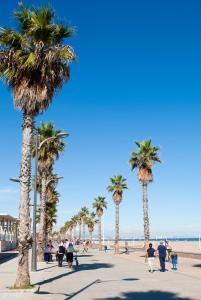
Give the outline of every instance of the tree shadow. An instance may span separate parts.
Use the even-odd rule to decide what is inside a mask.
[[[107,282],[113,282],[128,281],[137,281],[140,279],[136,278],[126,278],[122,279],[116,279],[102,280],[98,279],[96,283],[99,284]]]
[[[131,292],[121,293],[121,295],[117,297],[98,298],[93,299],[96,300],[105,300],[103,299],[112,300],[153,300],[193,300],[192,298],[180,297],[176,294],[171,292],[155,291],[150,291],[146,292]]]
[[[81,253],[76,256],[78,257],[92,257],[94,255],[88,254],[81,254]]]
[[[72,294],[58,293],[53,293],[46,291],[40,291],[36,294],[43,295],[62,295],[68,297],[63,300],[68,300],[73,298],[84,291],[85,290],[87,289],[98,282],[99,280],[100,279],[96,280],[90,283],[79,290]]]
[[[112,268],[114,265],[106,263],[94,263],[92,264],[80,264],[79,266],[75,267],[75,270],[78,271],[92,270],[99,269],[104,268],[102,269]]]
[[[57,265],[52,265],[54,266],[50,266],[43,268],[39,268],[38,267],[37,272],[40,271],[48,269],[57,267]]]
[[[196,264],[194,265],[192,266],[194,267],[201,268],[201,264]]]
[[[13,259],[17,257],[18,255],[18,253],[8,252],[6,253],[0,253],[0,264],[2,264],[8,262],[8,261]]]
[[[70,275],[77,272],[82,271],[93,270],[103,268],[110,268],[114,266],[112,264],[102,263],[95,263],[93,264],[82,264],[78,266],[74,266],[72,270],[73,271],[63,273],[53,277],[34,283],[37,285],[42,285],[53,282],[54,281]]]

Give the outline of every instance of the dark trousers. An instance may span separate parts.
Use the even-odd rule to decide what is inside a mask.
[[[58,254],[58,266],[61,267],[62,266],[63,258],[64,254]]]
[[[165,256],[159,256],[160,266],[162,271],[165,271]]]
[[[49,261],[49,253],[45,252],[44,255],[44,261],[47,262]]]

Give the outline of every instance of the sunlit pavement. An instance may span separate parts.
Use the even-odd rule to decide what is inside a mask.
[[[147,267],[141,260],[137,261],[137,258],[133,259],[125,255],[114,256],[111,250],[107,253],[97,251],[93,250],[79,258],[79,266],[72,269],[68,268],[65,262],[63,268],[58,268],[56,262],[46,264],[44,263],[40,264],[40,271],[31,273],[32,283],[41,285],[39,294],[25,294],[19,293],[15,294],[7,293],[0,293],[0,300],[8,299],[23,300],[47,299],[58,300],[68,299],[85,300],[111,299],[158,300],[201,300],[201,280],[197,277],[179,272],[174,272],[170,270],[164,273],[159,272],[156,265],[156,271],[152,274],[148,272]],[[15,272],[17,260],[15,258],[0,265],[0,288],[2,289],[13,284],[15,277]]]

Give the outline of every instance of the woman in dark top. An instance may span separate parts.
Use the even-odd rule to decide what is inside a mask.
[[[154,269],[153,269],[155,257],[155,251],[156,251],[153,247],[151,242],[149,245],[149,249],[148,247],[146,255],[147,258],[149,270],[149,272],[153,273]]]
[[[62,267],[63,258],[65,253],[65,247],[64,247],[62,242],[61,242],[58,249],[58,266],[61,267]]]

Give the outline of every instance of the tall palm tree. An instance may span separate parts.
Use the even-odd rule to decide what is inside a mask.
[[[38,130],[39,141],[40,143],[46,140],[42,145],[38,151],[38,167],[39,173],[42,179],[41,182],[41,188],[40,219],[40,227],[38,247],[38,252],[37,250],[38,257],[38,261],[44,261],[44,256],[43,256],[46,239],[46,224],[45,217],[46,197],[48,184],[51,180],[55,181],[52,174],[49,174],[51,170],[55,160],[58,159],[60,154],[63,153],[65,144],[57,137],[61,131],[55,129],[54,125],[51,123],[42,123],[41,121],[40,127],[36,130]],[[33,148],[33,157],[35,154],[35,148]],[[48,140],[48,138],[52,138]]]
[[[78,217],[79,216],[75,215],[71,218],[71,220],[73,224],[73,228],[74,232],[73,230],[73,235],[75,238],[76,234],[76,229],[78,222]]]
[[[59,177],[55,174],[53,174],[50,172],[48,176],[48,180],[54,179],[48,185],[46,191],[46,198],[45,217],[45,224],[46,234],[47,236],[50,235],[52,233],[53,225],[54,223],[55,225],[56,221],[57,204],[59,200],[60,194],[56,191],[55,186],[57,182],[55,178]],[[43,177],[39,176],[37,178],[37,190],[40,194],[40,199],[41,197],[41,186],[42,178]],[[41,207],[40,207],[37,212],[37,223],[40,223],[41,215]],[[47,237],[46,236],[46,241],[47,239]]]
[[[110,178],[111,184],[113,185],[109,185],[107,188],[108,191],[113,193],[112,197],[115,204],[115,254],[119,254],[119,206],[122,200],[123,192],[124,189],[127,189],[126,179],[124,178],[120,175],[116,176],[113,177],[115,178]]]
[[[99,221],[95,219],[96,215],[96,213],[92,212],[88,218],[87,217],[86,224],[87,224],[90,236],[90,239],[92,245],[92,234],[94,230],[95,224]]]
[[[150,234],[149,226],[148,207],[148,197],[147,192],[148,184],[153,181],[153,177],[152,168],[154,163],[156,162],[161,163],[161,161],[158,154],[159,147],[152,147],[151,144],[151,139],[140,142],[135,142],[136,146],[137,144],[138,149],[137,151],[132,153],[129,161],[132,170],[137,169],[137,174],[139,182],[142,184],[143,192],[143,203],[144,225],[144,232],[145,246],[147,247],[149,242]]]
[[[53,226],[57,221],[57,206],[59,199],[60,195],[55,188],[55,181],[51,183],[53,184],[49,184],[47,190],[47,197],[45,214],[46,230],[47,235],[48,235],[52,234]],[[56,175],[52,175],[55,177],[56,177]]]
[[[19,254],[17,276],[15,283],[15,287],[19,288],[30,284],[30,278],[28,264],[28,254],[29,246],[31,241],[30,236],[29,217],[30,213],[29,208],[30,197],[31,161],[31,147],[32,133],[34,126],[34,117],[47,109],[51,102],[56,91],[68,80],[70,75],[69,68],[69,62],[75,59],[74,53],[71,47],[65,44],[64,40],[73,35],[73,30],[62,24],[54,24],[54,11],[49,8],[41,8],[31,10],[25,7],[20,3],[20,9],[15,12],[15,17],[18,22],[18,32],[8,27],[0,29],[0,76],[12,90],[14,99],[15,106],[23,112],[22,139],[22,154],[20,176],[21,189],[20,194],[19,231],[18,242],[19,240]]]
[[[82,218],[82,214],[80,211],[77,216],[77,220],[79,225],[79,232],[78,239],[81,240],[81,232]]]
[[[83,207],[82,207],[80,211],[80,215],[82,219],[83,229],[83,240],[85,240],[86,236],[85,237],[86,232],[85,231],[86,220],[89,215],[89,209],[85,206]]]
[[[102,240],[101,223],[101,218],[103,214],[104,210],[104,208],[107,208],[107,202],[105,201],[105,197],[98,196],[98,197],[94,199],[93,205],[94,206],[92,207],[96,209],[96,213],[98,217],[99,231],[99,250],[102,250]]]

